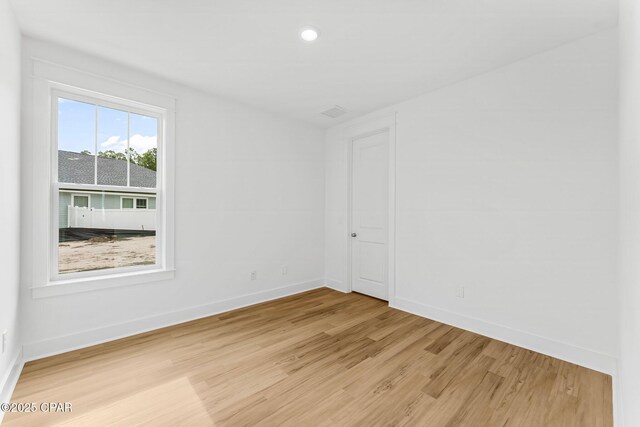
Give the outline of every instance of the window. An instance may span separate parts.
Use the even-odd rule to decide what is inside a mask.
[[[90,205],[90,196],[88,195],[79,195],[76,194],[72,195],[72,207],[88,208]]]
[[[148,209],[148,198],[121,197],[121,209]]]
[[[121,205],[123,209],[133,209],[134,207],[134,198],[124,197],[122,197],[121,200]]]
[[[54,266],[54,278],[100,275],[160,267],[162,248],[158,242],[156,233],[160,231],[160,217],[156,209],[161,172],[158,168],[162,145],[163,114],[155,109],[146,110],[140,106],[54,90],[52,108],[55,130],[52,136],[56,154],[53,198],[57,201]]]
[[[136,199],[136,209],[147,209],[147,199]]]
[[[25,187],[24,202],[27,213],[24,246],[27,253],[24,280],[28,284],[34,299],[170,279],[174,277],[174,171],[175,97],[100,75],[98,70],[88,72],[55,64],[35,58],[27,58],[33,78],[25,82],[31,95],[24,99],[28,110],[33,113],[25,117],[30,161],[24,164],[32,185]],[[135,209],[135,198],[147,198],[147,209]],[[133,209],[122,209],[121,197],[133,199]],[[154,175],[154,185],[147,184]]]

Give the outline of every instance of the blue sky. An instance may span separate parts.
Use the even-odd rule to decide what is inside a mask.
[[[96,110],[96,105],[60,98],[58,104],[58,148],[62,150],[77,152],[85,150],[95,154]],[[124,152],[127,144],[128,135],[127,112],[99,106],[97,109],[98,151],[113,150],[117,152]],[[130,146],[140,154],[144,153],[149,149],[157,147],[157,119],[132,113],[130,117],[131,138]]]

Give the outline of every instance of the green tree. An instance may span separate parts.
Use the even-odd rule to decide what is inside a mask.
[[[151,170],[156,171],[157,165],[157,148],[151,149],[142,154],[137,153],[133,148],[129,148],[128,152],[129,154],[129,161],[132,163]],[[98,157],[115,159],[120,160],[127,160],[127,156],[126,152],[115,152],[114,150],[98,151]],[[84,150],[81,154],[91,154],[88,150]]]
[[[130,162],[134,164],[138,164],[140,155],[132,148],[129,148],[129,156]]]
[[[138,165],[154,171],[156,171],[157,165],[157,148],[153,148],[138,156],[137,163]]]
[[[122,160],[127,160],[127,157],[125,153],[117,152],[113,150],[107,150],[105,151],[101,151],[98,153],[98,157],[115,159]]]

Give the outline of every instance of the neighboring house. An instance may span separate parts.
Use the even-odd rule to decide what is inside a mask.
[[[108,192],[85,190],[68,190],[63,187],[64,183],[93,184],[96,178],[95,165],[95,156],[60,150],[58,154],[58,174],[61,185],[59,196],[59,228],[90,228],[136,230],[155,230],[155,218],[156,198],[155,194],[133,193],[126,187],[127,160],[97,157],[97,185],[123,186],[123,192]],[[130,187],[156,188],[156,172],[152,170],[130,163]]]

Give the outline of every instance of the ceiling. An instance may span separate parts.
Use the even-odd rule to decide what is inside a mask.
[[[120,62],[228,98],[325,127],[512,62],[617,24],[617,0],[98,0],[14,0],[13,4],[20,26],[26,35],[56,42]],[[321,34],[316,43],[303,43],[298,36],[299,27],[310,24],[320,28]],[[350,112],[336,120],[319,113],[338,104]]]

